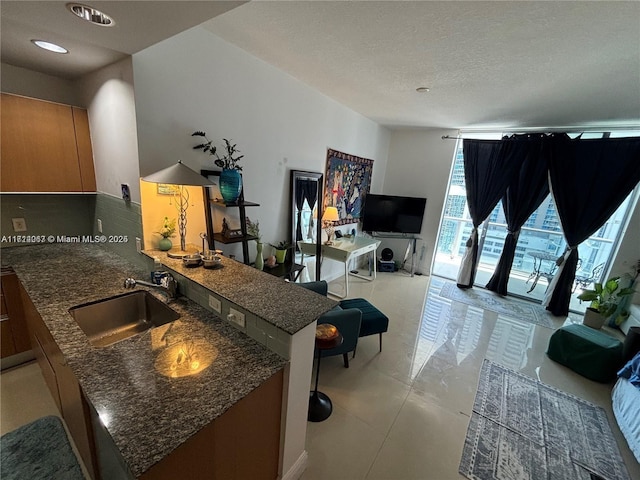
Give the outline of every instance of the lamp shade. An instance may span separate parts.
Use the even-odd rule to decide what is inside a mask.
[[[215,185],[212,181],[193,170],[185,165],[179,160],[176,164],[142,178],[142,180],[147,182],[177,185],[198,186],[206,186]]]
[[[331,221],[329,222],[341,220],[340,219],[339,214],[337,209],[336,207],[328,206],[324,211],[322,218],[323,221]]]

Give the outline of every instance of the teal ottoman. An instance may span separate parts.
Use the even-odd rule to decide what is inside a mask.
[[[561,328],[552,334],[548,344],[547,357],[569,368],[575,372],[585,377],[598,382],[606,383],[615,379],[616,373],[622,365],[622,355],[623,345],[621,341],[601,331],[579,324],[573,324]]]
[[[382,352],[382,333],[387,332],[389,323],[389,318],[366,300],[367,299],[360,298],[341,300],[339,306],[343,309],[359,309],[362,313],[361,327],[360,328],[359,337],[370,336],[368,335],[379,334],[379,347]]]

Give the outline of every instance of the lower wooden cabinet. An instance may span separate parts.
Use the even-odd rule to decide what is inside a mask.
[[[203,479],[220,480],[274,480],[278,478],[283,385],[282,369],[233,406],[221,416],[202,429],[142,475],[141,480],[159,480],[181,478],[193,480]],[[18,284],[32,346],[46,382],[66,424],[91,478],[109,480],[114,477],[109,471],[118,460],[100,465],[99,459],[109,458],[104,453],[113,454],[113,447],[108,453],[98,449],[107,448],[99,437],[101,425],[91,423],[99,421],[94,409],[87,401],[74,373],[66,363],[65,358],[22,285]],[[129,476],[123,471],[116,476]]]
[[[0,304],[1,308],[0,317],[0,355],[2,359],[19,353],[30,351],[31,347],[20,294],[20,288],[19,281],[15,273],[11,268],[3,267],[1,271]]]
[[[193,480],[207,479],[214,480],[275,480],[278,476],[283,378],[283,371],[281,370],[232,407],[220,417],[197,433],[140,477],[141,480],[160,480],[182,478]]]
[[[93,479],[100,479],[99,472],[88,404],[77,380],[71,369],[67,366],[65,358],[23,287],[19,285],[25,316],[30,333],[32,346],[46,383],[64,419],[72,438],[88,472]]]

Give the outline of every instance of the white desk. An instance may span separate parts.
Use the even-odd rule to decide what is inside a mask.
[[[407,246],[403,260],[402,266],[403,268],[409,255],[411,255],[411,265],[410,274],[413,278],[415,271],[415,260],[416,254],[417,242],[420,238],[414,234],[404,234],[382,233],[376,232],[371,235],[375,238],[394,239],[406,240],[409,242]]]
[[[344,263],[345,273],[345,295],[339,295],[331,291],[330,293],[340,298],[344,298],[348,296],[349,292],[349,286],[348,277],[352,275],[372,282],[376,277],[377,270],[375,253],[381,242],[375,239],[357,236],[349,238],[341,238],[336,240],[333,245],[321,244],[322,256],[324,257]],[[373,276],[367,276],[351,273],[349,267],[351,260],[365,254],[371,254],[373,251]],[[314,256],[316,252],[316,244],[299,241],[298,246],[302,254],[302,259],[301,263],[304,264],[304,256]]]

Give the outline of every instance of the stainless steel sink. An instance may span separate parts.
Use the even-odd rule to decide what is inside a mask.
[[[89,303],[76,306],[68,310],[88,338],[91,344],[97,347],[104,347],[159,326],[175,320],[179,318],[179,314],[145,290],[141,290]]]

